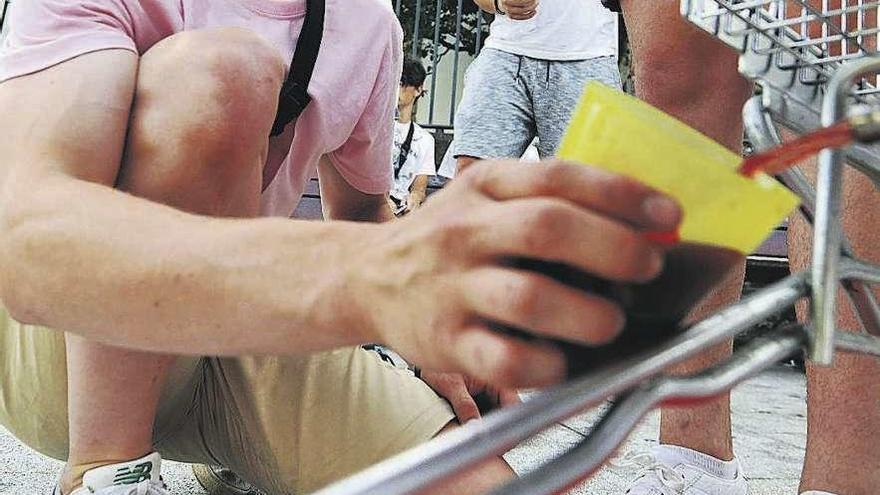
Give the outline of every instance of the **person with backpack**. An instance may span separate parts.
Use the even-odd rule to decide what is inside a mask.
[[[424,85],[426,71],[423,65],[415,59],[408,58],[404,60],[397,105],[398,117],[394,127],[394,147],[392,160],[394,180],[390,193],[390,200],[396,214],[401,215],[417,209],[425,199],[429,179],[436,174],[434,138],[429,132],[414,122],[414,116],[417,100],[425,94]]]
[[[402,31],[389,3],[383,0],[89,0],[32,0],[12,3],[9,33],[0,48],[0,350],[0,423],[30,447],[67,463],[56,493],[63,495],[164,495],[160,457],[225,466],[269,493],[307,493],[429,439],[453,425],[451,407],[420,379],[386,366],[358,345],[369,342],[385,343],[422,369],[460,373],[508,388],[545,386],[565,378],[565,355],[540,339],[526,341],[492,329],[495,321],[543,336],[594,345],[613,339],[623,325],[621,308],[599,295],[581,293],[540,274],[515,270],[506,260],[512,257],[559,262],[610,280],[630,282],[652,279],[660,272],[665,252],[640,232],[675,229],[682,213],[673,200],[629,178],[555,160],[527,166],[491,161],[475,165],[424,207],[394,222],[387,200],[392,178],[392,122],[401,69]],[[436,493],[478,494],[515,475],[498,456],[437,488]],[[326,222],[290,219],[309,177],[317,168]]]

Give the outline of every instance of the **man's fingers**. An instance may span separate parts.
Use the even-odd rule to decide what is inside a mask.
[[[564,355],[552,345],[536,342],[531,343],[490,330],[484,326],[475,325],[461,331],[454,340],[451,356],[457,368],[467,375],[501,387],[522,388],[544,386],[557,383],[564,378],[566,371]]]
[[[674,230],[680,221],[682,213],[679,207],[673,200],[633,179],[592,167],[560,161],[549,161],[526,164],[509,161],[494,161],[477,163],[462,175],[485,194],[500,201],[539,196],[565,199],[583,207],[647,230],[666,231]]]
[[[513,389],[499,389],[498,394],[499,404],[502,408],[518,404],[522,402],[517,391]]]
[[[469,243],[470,250],[483,256],[535,259],[561,263],[609,280],[639,282],[650,280],[660,273],[663,262],[663,249],[644,237],[642,233],[625,225],[558,199],[533,198],[510,201],[484,207],[480,221],[486,223],[473,231]]]
[[[460,424],[464,424],[470,420],[480,418],[480,411],[474,399],[468,392],[462,380],[461,386],[457,388],[454,392],[445,397],[451,405],[456,416]]]
[[[514,9],[519,10],[535,10],[537,6],[538,2],[534,0],[504,0],[503,4],[507,12],[509,12]]]
[[[465,379],[462,375],[455,373],[447,373],[424,370],[420,378],[439,395],[445,399],[451,406],[461,424],[480,417],[479,409],[474,399]]]
[[[535,16],[536,10],[529,8],[513,8],[507,12],[508,17],[512,19],[517,21],[526,20],[530,19]]]
[[[566,285],[548,277],[532,271],[501,268],[483,268],[470,273],[462,279],[464,297],[471,309],[482,318],[545,336],[577,343],[585,343],[595,345],[605,343],[613,339],[623,327],[625,320],[624,314],[617,305],[606,299]]]

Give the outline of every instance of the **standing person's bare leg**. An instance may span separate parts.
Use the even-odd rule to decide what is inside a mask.
[[[862,495],[875,494],[880,483],[880,385],[877,379],[880,374],[880,362],[877,358],[843,353],[837,353],[833,368],[808,366],[808,414],[807,445],[804,468],[800,486],[800,490],[822,490],[841,495]],[[880,233],[874,228],[880,209],[876,188],[867,178],[848,170],[845,177],[844,200],[844,228],[858,256],[876,263],[880,261]],[[792,221],[789,231],[792,269],[803,269],[809,262],[812,231],[799,216]],[[838,328],[864,331],[847,298],[841,294],[838,299]],[[806,308],[802,305],[798,314],[804,317]]]
[[[142,56],[125,155],[118,182],[122,190],[187,211],[212,216],[248,217],[258,215],[262,173],[268,148],[268,137],[277,104],[277,96],[283,74],[283,64],[272,48],[243,30],[223,29],[181,34],[165,39]],[[81,483],[84,472],[95,467],[136,459],[152,452],[152,425],[166,372],[175,358],[105,346],[76,337],[67,336],[69,388],[70,452],[61,487],[66,494]]]
[[[629,33],[634,62],[636,92],[640,98],[673,115],[739,153],[742,145],[742,128],[740,117],[742,105],[751,93],[749,84],[738,75],[736,54],[686,23],[679,15],[678,0],[660,0],[648,2],[641,0],[623,0],[622,4]],[[686,409],[666,408],[662,410],[660,443],[684,446],[724,460],[733,459],[731,436],[729,394],[700,406]],[[704,316],[740,297],[744,270],[741,269],[699,306],[693,317]],[[676,372],[691,373],[704,368],[730,354],[729,343],[677,367]]]
[[[808,421],[806,454],[800,487],[801,491],[820,490],[842,495],[862,495],[876,493],[880,482],[880,402],[880,383],[875,379],[880,373],[880,360],[873,357],[837,353],[832,367],[808,366]],[[843,205],[843,226],[857,255],[875,263],[880,262],[880,233],[874,228],[880,209],[877,190],[873,183],[860,174],[847,169],[844,182]],[[793,269],[802,269],[808,265],[811,254],[812,231],[799,215],[792,220],[789,232],[790,257]],[[838,298],[838,328],[854,331],[864,331],[847,298],[840,294]],[[850,26],[860,25],[864,31],[877,27],[877,9],[870,8],[861,13],[850,10],[845,23]],[[837,11],[848,5],[841,0],[832,0],[826,3],[812,0],[813,8]],[[869,51],[877,48],[877,35],[869,35],[860,40]],[[811,38],[821,38],[823,24],[816,22],[810,26]],[[798,307],[801,320],[807,315],[805,304]],[[804,168],[815,178],[815,168],[811,165]],[[839,53],[840,46],[832,45],[831,54]],[[842,25],[843,18],[836,20]],[[857,16],[863,17],[859,24]],[[801,10],[795,9],[793,16]]]

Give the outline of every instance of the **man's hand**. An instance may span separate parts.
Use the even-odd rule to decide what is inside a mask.
[[[501,12],[502,14],[507,16],[514,20],[526,20],[536,16],[539,0],[498,0],[497,4],[500,6]]]
[[[406,211],[411,212],[420,207],[426,198],[429,175],[418,175],[414,180],[407,198],[406,205]]]
[[[448,401],[452,407],[460,424],[464,424],[470,420],[481,418],[481,413],[476,398],[484,399],[492,409],[519,403],[520,399],[516,391],[511,389],[502,389],[494,387],[483,381],[470,378],[459,374],[434,372],[425,370],[421,375],[421,379],[439,395]]]
[[[548,338],[596,346],[612,340],[623,327],[625,318],[620,306],[607,299],[563,284],[538,272],[514,268],[510,260],[530,259],[561,263],[609,281],[640,283],[653,279],[662,269],[664,250],[644,237],[643,232],[675,230],[681,211],[671,199],[631,179],[581,165],[552,161],[524,165],[518,162],[483,162],[475,164],[420,209],[398,221],[385,224],[360,248],[344,283],[356,297],[347,310],[358,312],[367,341],[385,343],[424,369],[458,372],[506,389],[548,385],[562,380],[567,372],[564,357]],[[495,329],[499,325],[522,330],[540,338],[527,341]]]
[[[425,199],[425,194],[419,194],[415,192],[411,192],[407,197],[406,206],[406,211],[411,212],[417,209],[421,206]]]

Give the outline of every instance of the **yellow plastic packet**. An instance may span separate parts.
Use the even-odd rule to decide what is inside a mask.
[[[576,109],[558,152],[560,158],[595,166],[632,177],[677,199],[683,207],[684,217],[680,232],[681,240],[726,247],[744,254],[751,253],[798,204],[799,200],[795,195],[771,177],[760,173],[749,179],[735,172],[742,158],[711,139],[661,111],[633,97],[595,82],[590,81]]]

